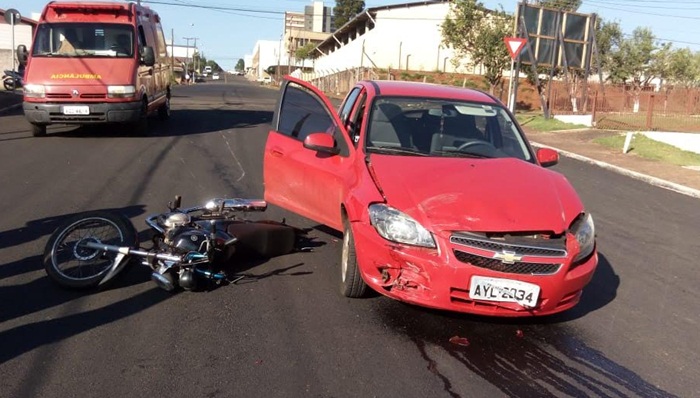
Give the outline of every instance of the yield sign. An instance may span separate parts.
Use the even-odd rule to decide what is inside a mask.
[[[515,61],[526,43],[526,38],[508,37],[504,37],[504,41],[512,59]]]

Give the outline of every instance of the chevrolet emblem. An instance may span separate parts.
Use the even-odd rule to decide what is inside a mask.
[[[513,264],[516,262],[520,261],[523,257],[524,256],[519,255],[512,251],[507,251],[503,250],[505,251],[495,253],[493,257],[493,258],[501,261],[505,264]]]

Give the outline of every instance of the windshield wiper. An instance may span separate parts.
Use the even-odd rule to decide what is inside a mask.
[[[470,152],[466,152],[455,149],[453,150],[440,150],[432,151],[431,154],[446,155],[457,157],[474,158],[494,158],[491,156]]]
[[[366,147],[367,151],[373,153],[388,154],[410,155],[415,156],[427,156],[429,155],[416,149],[400,147],[375,146],[374,146]]]

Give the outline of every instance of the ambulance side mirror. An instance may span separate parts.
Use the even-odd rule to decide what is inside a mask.
[[[21,44],[19,45],[18,45],[16,50],[16,54],[19,64],[25,66],[28,60],[28,52],[26,46],[22,44]]]
[[[155,57],[153,48],[149,46],[145,46],[141,51],[141,61],[144,65],[149,66],[153,66],[155,63]]]

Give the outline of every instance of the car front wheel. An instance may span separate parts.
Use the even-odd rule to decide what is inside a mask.
[[[368,287],[362,278],[357,262],[355,244],[351,226],[349,220],[344,220],[344,228],[341,263],[341,292],[344,296],[352,298],[359,298],[365,296]]]

